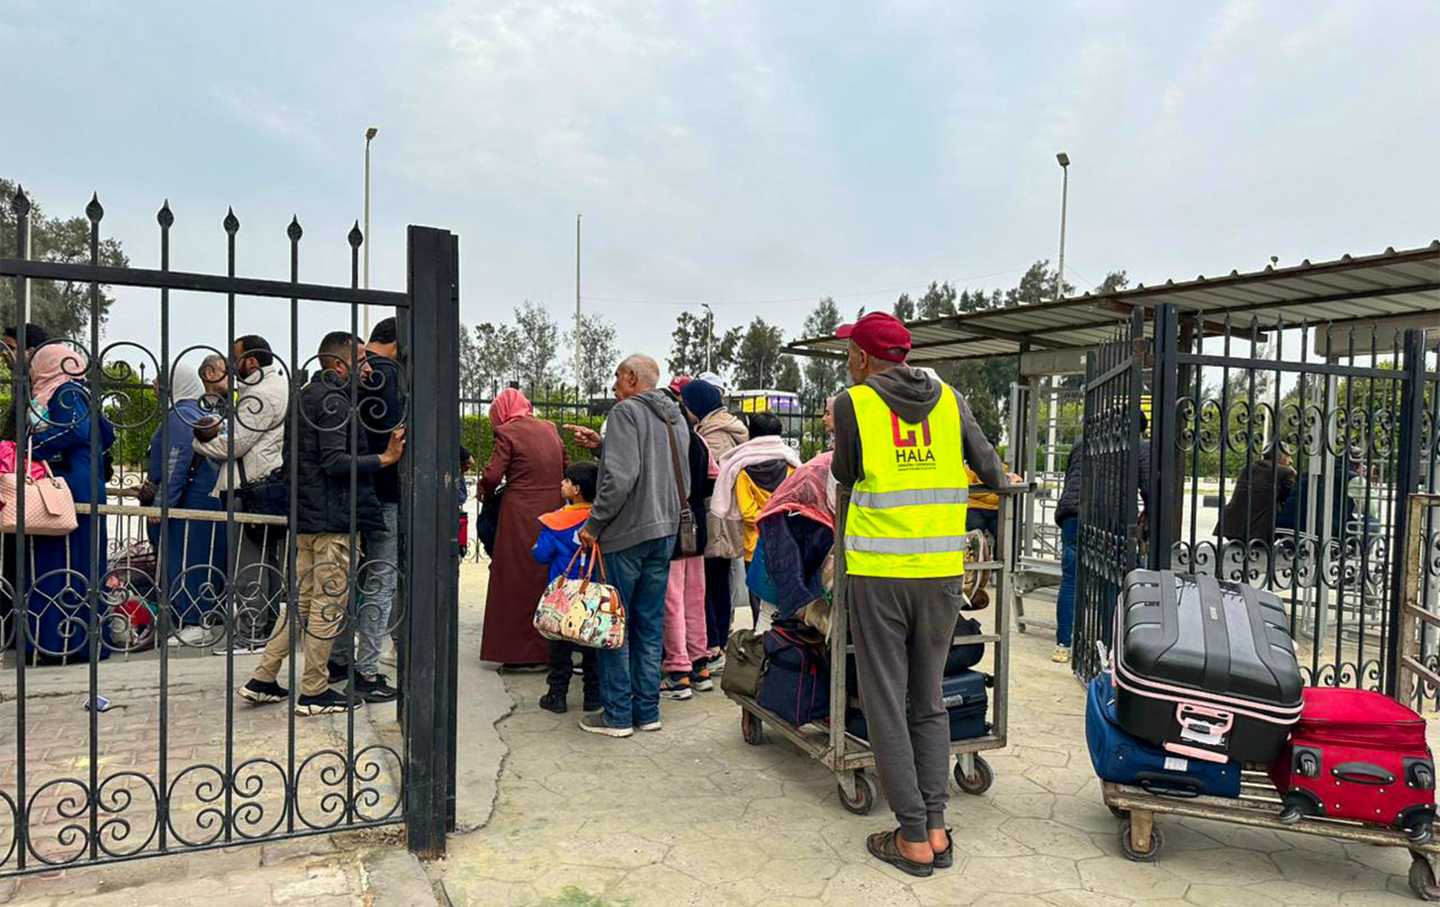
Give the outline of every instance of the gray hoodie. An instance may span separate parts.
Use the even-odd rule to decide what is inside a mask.
[[[987,487],[996,488],[1009,486],[1009,480],[1002,462],[976,420],[968,404],[958,392],[922,371],[904,366],[897,367],[872,376],[866,382],[903,421],[914,424],[923,420],[939,401],[942,389],[954,394],[960,409],[965,462]],[[863,453],[852,400],[846,392],[835,397],[834,410],[836,450],[832,464],[832,472],[841,488],[852,488],[863,476]]]
[[[596,495],[586,529],[599,540],[603,551],[618,552],[648,541],[675,535],[679,529],[680,504],[670,446],[665,430],[667,425],[676,444],[683,488],[690,489],[688,454],[690,433],[678,405],[663,391],[651,390],[619,402],[609,413],[601,455]]]

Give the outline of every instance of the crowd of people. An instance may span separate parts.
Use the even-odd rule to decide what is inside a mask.
[[[249,335],[234,339],[229,356],[209,354],[197,366],[176,361],[155,381],[160,410],[136,497],[146,517],[147,555],[126,549],[124,570],[111,563],[107,521],[86,505],[109,503],[117,429],[93,398],[90,361],[77,345],[50,338],[40,324],[6,329],[5,340],[13,364],[24,355],[30,399],[6,413],[0,436],[0,472],[51,475],[75,504],[75,527],[61,533],[33,523],[20,552],[14,526],[5,525],[3,564],[9,589],[25,589],[24,603],[4,602],[13,611],[23,610],[25,655],[36,664],[83,661],[133,646],[140,620],[167,628],[166,644],[262,655],[253,675],[238,693],[255,704],[288,701],[291,693],[276,680],[292,646],[287,612],[288,534],[294,531],[299,612],[304,630],[293,645],[304,661],[294,707],[298,715],[327,714],[398,697],[379,665],[391,632],[398,563],[399,461],[404,451],[403,411],[395,318],[378,322],[366,343],[345,330],[327,334],[319,345],[307,383],[292,396],[291,381],[265,337]],[[154,563],[148,587],[137,590],[134,563]],[[89,583],[101,576],[101,594],[90,596]],[[131,594],[148,600],[129,611]],[[106,612],[93,619],[91,598]]]
[[[834,445],[805,462],[783,438],[778,418],[759,412],[742,421],[726,409],[723,384],[715,375],[679,376],[663,387],[658,363],[646,355],[631,355],[614,370],[615,405],[601,429],[563,425],[599,462],[571,464],[556,426],[537,418],[518,389],[501,393],[490,410],[496,445],[479,485],[482,498],[504,489],[498,535],[490,568],[481,656],[507,672],[546,671],[549,683],[539,707],[563,714],[575,671],[583,676],[582,731],[613,739],[662,731],[661,699],[683,701],[714,689],[737,600],[748,604],[754,627],[791,619],[803,608],[830,600],[839,582],[850,612],[859,686],[882,785],[899,827],[868,838],[871,854],[918,876],[952,864],[953,852],[944,818],[949,776],[949,724],[939,685],[962,601],[964,537],[971,480],[998,488],[1017,481],[1005,468],[962,397],[931,372],[906,366],[910,334],[893,316],[875,312],[842,329],[853,386],[827,402],[825,424]],[[541,639],[531,622],[546,585],[564,574],[576,579],[596,571],[596,561],[624,604],[627,624],[622,648],[591,650]]]

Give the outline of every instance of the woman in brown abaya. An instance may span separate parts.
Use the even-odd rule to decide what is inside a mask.
[[[502,663],[503,669],[547,664],[548,644],[532,627],[533,612],[547,584],[547,566],[536,562],[531,552],[540,530],[539,516],[563,506],[560,486],[568,459],[555,425],[533,417],[531,404],[518,389],[506,388],[490,406],[489,413],[494,433],[494,450],[481,478],[480,495],[482,500],[505,482],[494,552],[491,562],[481,647],[481,660]]]

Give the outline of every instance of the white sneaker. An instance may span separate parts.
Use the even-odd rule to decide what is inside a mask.
[[[1071,662],[1071,649],[1067,646],[1057,645],[1051,657],[1052,662],[1059,664],[1065,664]]]
[[[195,648],[206,648],[215,644],[217,640],[223,637],[223,627],[188,626],[180,629],[170,641],[170,645],[180,645]]]

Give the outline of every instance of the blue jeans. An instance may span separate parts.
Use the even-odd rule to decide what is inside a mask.
[[[612,727],[627,728],[659,721],[659,690],[662,656],[662,628],[671,557],[676,537],[668,536],[603,555],[609,581],[617,590],[626,610],[627,622],[625,644],[619,649],[598,652],[600,694],[607,723]]]
[[[360,603],[355,615],[356,654],[354,661],[356,674],[370,676],[377,673],[383,643],[389,634],[397,588],[399,565],[399,503],[382,502],[381,507],[385,528],[365,531],[363,539],[364,547],[359,579]]]
[[[1071,517],[1061,524],[1062,554],[1061,558],[1062,576],[1057,599],[1057,608],[1056,631],[1057,645],[1071,646],[1076,589],[1078,518]]]

